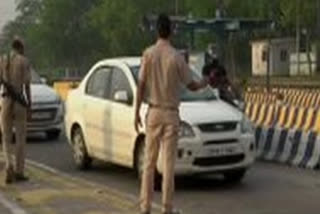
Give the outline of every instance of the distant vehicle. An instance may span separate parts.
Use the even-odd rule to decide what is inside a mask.
[[[28,123],[27,127],[28,133],[37,132],[44,132],[49,140],[53,140],[57,139],[61,133],[63,121],[64,113],[64,107],[62,102],[60,98],[54,90],[46,84],[46,80],[42,78],[34,71],[32,71],[31,96],[32,94],[32,114],[31,119]]]
[[[68,141],[73,149],[75,164],[81,169],[89,168],[93,159],[108,161],[135,169],[137,173],[141,175],[144,163],[145,131],[137,136],[134,127],[134,104],[136,100],[135,93],[137,89],[137,82],[141,58],[137,57],[102,60],[94,65],[77,89],[70,92],[66,101],[65,128]],[[179,134],[178,153],[175,175],[206,174],[216,173],[223,174],[228,181],[240,182],[254,161],[256,152],[252,124],[240,111],[217,98],[212,89],[208,88],[199,92],[191,92],[184,88],[181,94],[181,100],[180,113],[182,122]],[[157,167],[157,176],[163,172],[160,160]],[[146,116],[147,104],[143,104],[143,115]]]

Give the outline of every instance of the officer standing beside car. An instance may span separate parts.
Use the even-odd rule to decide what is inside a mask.
[[[3,150],[6,164],[5,183],[9,184],[15,181],[25,181],[29,179],[24,175],[25,153],[27,119],[30,115],[31,93],[30,84],[31,80],[30,65],[27,58],[24,55],[24,45],[22,41],[16,38],[12,43],[12,50],[2,61],[1,78],[5,83],[11,87],[13,91],[22,97],[25,97],[27,105],[25,106],[18,102],[9,90],[2,82],[1,87],[1,111],[0,115],[3,147]],[[15,151],[15,165],[13,165],[13,158],[11,153],[13,152],[12,144],[13,134],[13,128],[15,131],[16,142]]]
[[[140,74],[138,87],[135,120],[135,127],[138,133],[141,125],[140,112],[141,103],[147,93],[148,95],[147,100],[149,107],[146,122],[146,144],[144,168],[141,187],[141,212],[144,214],[150,214],[154,184],[154,178],[161,142],[162,152],[163,180],[162,187],[163,197],[162,195],[163,214],[173,214],[180,213],[173,208],[174,180],[174,170],[176,155],[180,120],[179,116],[180,90],[182,86],[187,86],[187,88],[194,91],[208,86],[206,80],[199,82],[192,80],[192,75],[186,62],[181,54],[171,45],[169,40],[171,35],[171,21],[167,15],[160,15],[157,21],[158,41],[144,52]]]

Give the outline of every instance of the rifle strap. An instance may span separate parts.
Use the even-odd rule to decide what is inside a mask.
[[[9,83],[10,83],[10,78],[11,80],[10,76],[11,64],[11,56],[10,51],[7,55],[7,62],[5,71],[3,76],[2,77],[3,79]]]
[[[7,55],[7,63],[5,71],[3,77],[2,75],[3,80],[10,84],[11,84],[11,62],[12,64],[11,59],[12,61],[11,57],[11,53],[9,52]],[[10,105],[11,107],[9,108],[13,108],[13,104],[16,102],[12,99],[11,98]]]

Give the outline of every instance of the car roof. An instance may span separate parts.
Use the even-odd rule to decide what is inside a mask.
[[[125,64],[129,66],[130,67],[140,66],[141,62],[141,57],[119,57],[115,58],[107,59],[100,61],[99,65],[100,64],[114,63],[118,63],[120,62]]]

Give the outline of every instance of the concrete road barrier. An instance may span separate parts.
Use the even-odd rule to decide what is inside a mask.
[[[291,130],[286,129],[274,128],[267,128],[257,127],[256,132],[257,154],[258,158],[264,160],[268,161],[272,161],[281,163],[304,168],[317,169],[319,168],[320,160],[320,136],[315,132],[304,132],[300,130],[291,129]]]
[[[320,133],[320,108],[311,108],[291,106],[279,104],[255,103],[247,103],[246,106],[245,112],[248,117],[256,126],[269,127],[274,127],[288,129],[293,129],[300,130],[304,132],[313,132]]]

